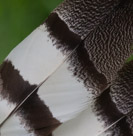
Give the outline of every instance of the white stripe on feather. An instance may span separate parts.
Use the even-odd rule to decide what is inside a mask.
[[[23,80],[29,81],[30,84],[38,84],[44,80],[48,75],[56,69],[65,57],[62,54],[59,50],[58,51],[54,45],[54,41],[51,40],[49,36],[49,31],[48,33],[46,26],[45,28],[45,23],[38,28],[35,30],[23,41],[8,55],[6,59],[12,62],[12,63],[15,67],[16,70],[17,68],[20,72],[20,75],[25,79]]]
[[[58,128],[54,131],[54,136],[96,136],[105,130],[108,126],[104,128],[104,122],[99,121],[98,118],[93,111],[92,107],[94,103],[91,100],[92,95],[87,90],[84,86],[82,82],[78,82],[76,79],[68,69],[68,64],[65,62],[44,84],[39,88],[38,92],[37,92],[39,96],[49,108],[55,118],[62,122],[63,124]],[[33,133],[29,134],[26,127],[22,125],[19,119],[20,118],[15,116],[17,115],[14,115],[2,126],[1,131],[2,135],[0,136],[17,136],[18,132],[24,135],[25,136],[34,136],[34,134]],[[9,127],[10,129],[7,128]]]
[[[97,117],[93,112],[90,105],[89,105],[87,110],[83,111],[80,115],[73,119],[63,124],[58,128],[54,131],[53,136],[97,136],[97,134],[98,134],[104,130],[103,123],[103,122],[98,121],[98,118]]]
[[[0,136],[34,136],[36,135],[31,132],[28,132],[28,131],[24,125],[22,123],[19,117],[15,114],[10,118],[9,118],[7,122],[1,127],[1,135]]]
[[[51,77],[39,88],[38,93],[39,96],[49,108],[55,118],[59,120],[60,122],[64,122],[76,117],[78,115],[84,110],[87,109],[88,105],[89,104],[91,99],[91,95],[84,86],[82,82],[78,82],[76,79],[68,69],[68,64],[65,62],[56,72],[52,77]]]
[[[20,71],[20,75],[27,81],[31,84],[38,84],[44,80],[49,74],[53,72],[56,68],[61,63],[65,56],[63,56],[59,50],[57,50],[55,46],[53,46],[54,43],[53,42],[49,37],[49,33],[48,33],[46,28],[45,25],[41,25],[40,27],[35,30],[23,41],[15,48],[11,51],[11,53],[7,56],[6,60],[10,60],[15,68],[16,69]],[[10,103],[6,100],[0,99],[0,109],[2,109],[2,111],[0,113],[0,123],[6,118],[15,107],[17,105],[9,104]]]
[[[0,115],[0,125],[9,114],[16,106],[16,105],[10,103],[5,99],[0,99],[0,110],[1,108]]]

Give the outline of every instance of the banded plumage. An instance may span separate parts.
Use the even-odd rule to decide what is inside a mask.
[[[133,4],[132,0],[77,0],[65,0],[62,4],[57,7],[49,16],[42,25],[41,25],[35,30],[23,41],[15,48],[11,52],[4,61],[0,68],[0,132],[1,136],[63,136],[127,136],[133,135],[132,122],[132,105],[133,74],[132,70],[133,66],[133,61],[125,64],[127,58],[131,56],[133,51],[132,47],[133,35]]]

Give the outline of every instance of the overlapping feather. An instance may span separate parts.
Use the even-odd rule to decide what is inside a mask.
[[[0,69],[0,110],[0,130],[1,136],[52,136],[50,135],[59,136],[105,136],[119,136],[133,135],[132,124],[132,85],[133,81],[132,77],[132,62],[124,66],[125,61],[132,53],[133,27],[133,2],[130,0],[125,1],[119,0],[102,1],[80,0],[65,0],[62,4],[53,11],[43,25],[39,27],[34,31],[7,56]],[[126,127],[124,131],[122,129]]]

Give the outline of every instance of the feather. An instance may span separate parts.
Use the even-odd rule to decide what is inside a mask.
[[[20,135],[31,136],[51,136],[52,134],[56,136],[80,136],[97,135],[105,130],[115,122],[117,122],[123,115],[122,111],[118,111],[123,108],[116,104],[115,102],[117,98],[113,91],[113,86],[117,80],[113,82],[117,76],[119,71],[123,66],[126,60],[132,53],[132,49],[131,45],[133,37],[133,16],[132,12],[133,6],[133,2],[129,0],[125,2],[121,0],[100,1],[80,0],[65,0],[62,4],[57,7],[49,16],[45,22],[34,31],[9,54],[1,66],[0,71],[0,98],[1,96],[0,107],[3,110],[0,112],[1,136],[16,136]],[[109,103],[118,113],[113,121],[108,121],[107,125],[103,125],[110,119],[107,114],[106,110],[102,106],[106,105],[106,98]],[[99,113],[101,118],[103,113],[108,117],[100,121],[99,118]]]
[[[95,103],[93,103],[94,110],[97,115],[99,120],[96,122],[94,122],[93,117],[94,119],[93,113],[92,113],[90,108],[87,108],[81,115],[74,119],[65,123],[61,126],[54,132],[55,136],[65,136],[82,135],[87,136],[88,134],[92,136],[92,135],[97,136],[127,136],[125,135],[132,136],[133,134],[132,123],[133,119],[132,121],[133,106],[132,108],[133,102],[133,74],[133,61],[131,61],[123,66],[123,68],[119,71],[118,72],[116,79],[115,79],[110,87],[102,93],[100,97],[96,98]],[[97,122],[101,123],[99,122],[104,122],[101,131],[97,131]],[[100,129],[100,126],[98,126],[98,129]]]
[[[119,71],[117,76],[110,88],[108,94],[111,98],[113,104],[114,104],[115,108],[114,110],[109,103],[108,106],[111,107],[107,109],[103,103],[99,103],[99,105],[101,105],[100,111],[97,112],[101,112],[100,117],[103,121],[104,120],[106,125],[110,122],[114,122],[115,118],[120,115],[124,117],[118,122],[112,126],[110,128],[100,135],[101,136],[107,136],[105,135],[114,136],[127,136],[125,135],[131,136],[133,135],[132,122],[133,122],[132,118],[133,114],[133,93],[133,61],[130,62],[124,65],[124,67]],[[105,104],[107,102],[107,98],[105,98],[104,101]],[[102,101],[103,95],[102,97],[97,101]],[[98,106],[97,104],[96,107]],[[97,103],[98,105],[98,102]]]

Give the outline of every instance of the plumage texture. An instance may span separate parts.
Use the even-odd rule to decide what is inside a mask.
[[[133,69],[132,71],[133,67],[133,62],[132,60],[129,64],[125,64],[125,65],[122,70],[118,72],[118,75],[115,81],[114,80],[114,84],[111,86],[111,90],[110,94],[114,103],[116,103],[116,105],[120,112],[124,113],[122,114],[127,114],[132,111],[133,99]]]
[[[95,66],[101,73],[105,75],[109,83],[110,82],[115,78],[115,76],[120,68],[122,68],[122,67],[125,62],[126,58],[128,58],[133,51],[131,47],[131,45],[133,37],[133,27],[132,29],[133,23],[133,11],[128,7],[130,6],[133,5],[132,3],[129,3],[129,6],[127,6],[119,7],[114,11],[113,11],[111,15],[105,19],[103,23],[99,26],[94,31],[90,33],[85,42],[85,46],[87,50],[89,53],[91,61],[93,61],[93,62]]]
[[[103,136],[108,134],[108,136],[127,136],[125,135],[132,136],[133,134],[132,126],[133,120],[132,121],[133,105],[133,100],[132,96],[133,90],[133,70],[132,72],[133,66],[133,61],[130,62],[124,65],[124,67],[118,72],[117,77],[113,82],[111,86],[98,98],[97,99],[95,105],[95,110],[98,116],[100,116],[100,119],[105,121],[105,126],[109,124],[114,122],[118,118],[125,116],[125,118],[120,121],[115,125],[105,132],[104,132]]]
[[[34,31],[9,54],[3,63],[0,68],[0,109],[3,109],[0,113],[0,128],[1,136],[16,136],[20,135],[25,136],[87,136],[91,135],[120,136],[132,136],[132,88],[133,80],[132,72],[133,62],[124,65],[128,57],[132,54],[133,28],[133,4],[132,0],[122,1],[124,0],[85,0],[65,0],[62,4],[57,7],[49,16],[45,22]],[[110,127],[114,122],[116,122],[131,111],[131,113],[114,125]],[[13,112],[18,105],[21,106]]]
[[[115,7],[117,7],[120,2],[120,0],[112,0],[108,1],[104,0],[94,0],[96,1],[90,0],[65,0],[64,2],[55,9],[55,11],[63,21],[64,20],[65,22],[72,31],[77,34],[83,39],[100,24],[101,24],[104,19],[113,11]]]

